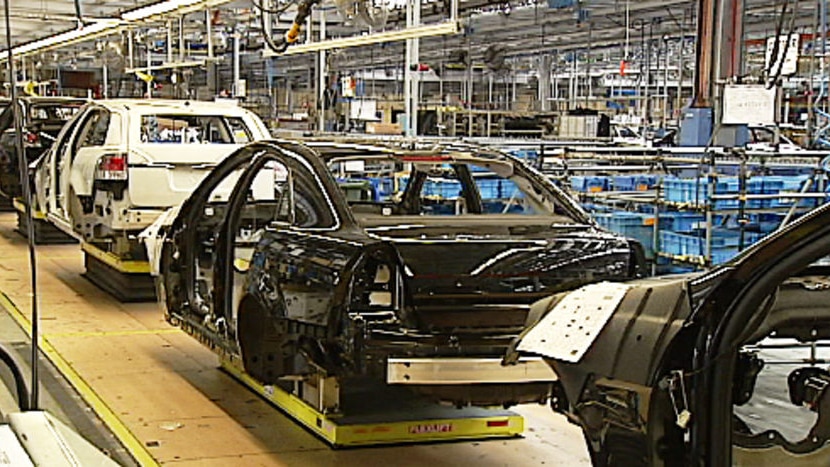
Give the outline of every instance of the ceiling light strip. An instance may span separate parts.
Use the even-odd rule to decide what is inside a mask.
[[[194,61],[175,62],[159,65],[130,68],[125,69],[125,73],[133,73],[137,71],[145,72],[180,68],[197,67],[204,66],[209,60],[192,60]]]
[[[231,0],[167,0],[126,12],[121,15],[121,19],[128,22],[134,22],[151,20],[156,19],[163,19],[165,16],[175,14],[179,15],[201,10],[205,8],[217,6],[232,2]]]
[[[100,19],[81,28],[68,31],[43,38],[14,47],[14,55],[17,57],[50,49],[68,46],[117,32],[120,28],[134,22],[163,19],[167,15],[178,14],[184,14],[228,3],[232,0],[167,0],[123,13],[120,18]],[[8,59],[8,52],[3,50],[0,54],[0,61]]]
[[[267,48],[262,54],[266,57],[285,55],[293,55],[335,49],[353,47],[425,37],[454,34],[459,32],[458,21],[447,21],[441,23],[369,34],[345,37],[298,45],[289,47],[284,53],[278,54]]]
[[[103,20],[80,28],[51,36],[21,45],[13,48],[15,57],[23,56],[37,51],[41,51],[57,47],[63,47],[104,35],[113,33],[120,27],[121,22],[117,20]],[[0,54],[0,60],[4,60],[8,58],[8,52],[3,50]]]

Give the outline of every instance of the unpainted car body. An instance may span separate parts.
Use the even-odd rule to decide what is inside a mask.
[[[533,305],[528,325],[506,361],[520,354],[544,356],[561,380],[554,407],[582,427],[594,465],[649,466],[695,465],[716,466],[745,465],[830,466],[830,376],[822,353],[830,338],[830,281],[826,258],[830,251],[830,206],[824,205],[757,244],[730,262],[705,273],[596,285],[547,298]],[[578,339],[562,338],[578,328]]]
[[[50,147],[65,124],[69,120],[77,113],[78,109],[86,103],[86,99],[67,97],[23,97],[19,99],[22,120],[23,140],[25,159],[22,163],[26,166],[35,161]],[[20,184],[20,158],[17,153],[13,107],[6,101],[0,114],[0,194],[10,199],[21,196],[22,191]]]
[[[215,165],[245,143],[268,137],[268,131],[262,121],[251,112],[233,105],[192,101],[141,100],[116,99],[96,101],[88,104],[63,129],[52,147],[38,163],[35,173],[36,200],[38,208],[59,228],[88,242],[99,242],[140,232],[149,225],[165,210],[182,202]]]
[[[507,155],[483,152],[396,150],[365,146],[277,141],[253,144],[231,156],[216,168],[184,204],[143,233],[158,279],[158,293],[167,318],[213,348],[240,358],[247,373],[265,384],[281,384],[313,375],[409,385],[422,394],[458,404],[494,405],[546,400],[553,377],[502,378],[497,374],[476,384],[394,376],[393,362],[438,370],[452,364],[457,370],[489,358],[499,370],[500,356],[523,326],[530,303],[544,295],[602,279],[634,277],[641,269],[643,260],[640,245],[598,229],[578,205],[535,170]],[[393,174],[372,186],[366,173]],[[398,190],[379,187],[397,182]]]

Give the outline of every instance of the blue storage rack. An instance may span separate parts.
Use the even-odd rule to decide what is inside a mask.
[[[609,190],[610,184],[610,179],[606,176],[573,176],[571,179],[571,185],[574,190],[581,192],[597,192]]]
[[[614,232],[637,241],[644,247],[645,254],[648,259],[654,258],[654,247],[653,243],[654,225],[654,215],[624,211],[616,211],[609,213],[595,213],[592,216],[600,226]]]
[[[661,250],[672,255],[692,257],[704,255],[706,238],[702,235],[686,234],[669,231],[659,231]],[[712,231],[711,260],[713,265],[720,264],[729,260],[739,253],[740,231],[719,229]],[[744,249],[762,239],[764,234],[744,231]]]
[[[637,175],[624,175],[614,176],[612,180],[612,189],[616,191],[645,191],[651,189],[656,186],[658,179],[657,175],[639,174]]]
[[[702,206],[708,195],[707,179],[703,177],[693,178],[665,177],[663,183],[666,201]],[[794,176],[760,176],[751,178],[746,181],[746,193],[750,195],[755,194],[778,194],[784,192],[798,192],[808,176],[803,175]],[[714,187],[714,194],[738,194],[740,186],[738,177],[719,177],[713,181]],[[784,200],[768,199],[748,199],[745,208],[760,208],[790,206],[792,201],[788,203]],[[727,200],[716,200],[713,204],[713,210],[726,209],[737,209],[740,203],[736,198]],[[808,200],[802,200],[799,205],[809,206],[812,201]]]

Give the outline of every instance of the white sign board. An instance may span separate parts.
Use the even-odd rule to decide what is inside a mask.
[[[767,39],[765,60],[766,68],[773,77],[778,73],[778,67],[781,67],[780,75],[785,76],[795,74],[797,70],[797,62],[799,54],[799,34],[792,34],[788,37],[780,37],[778,40],[778,47],[777,54],[774,61],[772,56],[775,45],[775,38],[773,37]],[[789,45],[786,44],[789,40]],[[786,49],[786,56],[784,53]]]
[[[378,120],[376,115],[377,109],[377,101],[370,99],[355,99],[350,102],[350,119],[355,120],[363,120],[374,121]]]
[[[723,111],[721,123],[729,125],[754,124],[772,125],[776,124],[776,88],[768,89],[763,85],[728,85],[724,87],[723,100]]]
[[[344,171],[349,172],[359,172],[361,173],[365,171],[365,161],[361,160],[346,160],[344,166]]]

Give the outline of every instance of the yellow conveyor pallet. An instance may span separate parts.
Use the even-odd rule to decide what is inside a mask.
[[[235,378],[280,409],[297,422],[335,447],[362,446],[405,443],[417,443],[474,439],[517,437],[523,433],[525,419],[516,413],[501,409],[488,409],[473,407],[458,408],[431,403],[406,395],[408,391],[402,388],[391,388],[393,395],[387,393],[387,401],[376,394],[368,398],[365,393],[351,402],[344,395],[344,415],[321,413],[300,398],[277,386],[263,385],[244,372],[238,358],[220,355],[222,368]],[[398,407],[389,410],[390,402]]]

